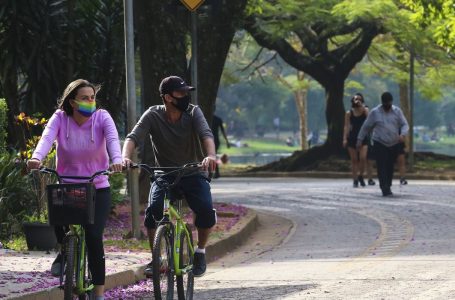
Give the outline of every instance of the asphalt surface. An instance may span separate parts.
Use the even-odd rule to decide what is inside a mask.
[[[408,186],[400,186],[396,180],[392,189],[395,197],[382,197],[378,185],[354,189],[349,179],[271,178],[222,178],[211,185],[217,201],[238,203],[291,220],[294,225],[288,237],[278,246],[239,253],[229,261],[229,265],[213,265],[209,274],[198,280],[195,299],[455,299],[455,201],[453,197],[455,184],[449,181],[410,181]],[[245,247],[261,247],[261,241],[252,240]]]

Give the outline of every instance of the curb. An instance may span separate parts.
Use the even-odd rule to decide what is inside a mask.
[[[254,210],[248,208],[248,213],[232,227],[228,234],[224,235],[218,240],[209,243],[206,248],[207,252],[207,263],[212,262],[237,247],[247,239],[257,228],[259,224],[257,214]],[[121,271],[116,273],[106,275],[105,290],[108,290],[118,286],[122,286],[132,284],[140,280],[145,279],[144,272],[145,266],[142,264],[136,264],[130,266],[128,270]],[[59,300],[63,299],[63,291],[58,287],[54,287],[16,297],[7,297],[8,300]]]

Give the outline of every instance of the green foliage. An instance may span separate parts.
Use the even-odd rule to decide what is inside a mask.
[[[20,230],[20,225],[26,217],[32,215],[37,209],[34,200],[34,195],[30,188],[30,184],[29,177],[24,174],[25,164],[17,159],[15,154],[4,153],[0,155],[0,223],[6,222],[10,223],[12,230],[16,232]]]
[[[114,207],[121,203],[124,199],[124,195],[120,191],[124,188],[125,178],[124,174],[120,173],[116,173],[109,176],[109,180],[111,191],[112,202],[111,206]]]
[[[23,235],[16,235],[10,240],[8,240],[5,242],[3,244],[5,248],[10,249],[16,251],[26,251],[28,248],[26,242],[25,236]]]
[[[0,99],[0,155],[5,152],[6,152],[6,148],[7,128],[7,105],[5,99]]]

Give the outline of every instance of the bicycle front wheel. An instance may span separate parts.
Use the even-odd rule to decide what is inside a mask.
[[[156,300],[166,299],[167,300],[172,300],[174,293],[174,279],[173,256],[172,246],[173,236],[173,228],[170,224],[159,226],[156,232],[153,245],[153,281],[154,295]]]
[[[178,296],[179,300],[193,300],[194,281],[194,277],[192,269],[193,265],[193,254],[189,245],[193,245],[192,233],[189,227],[186,225],[189,235],[189,240],[187,237],[184,230],[181,234],[180,246],[179,268],[184,272],[180,275],[176,276]]]
[[[74,272],[75,260],[77,256],[77,238],[74,236],[68,236],[66,243],[66,259],[65,257],[66,263],[65,277],[64,286],[64,300],[73,300],[74,281],[75,282]]]

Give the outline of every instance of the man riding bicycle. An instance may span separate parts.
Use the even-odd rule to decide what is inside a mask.
[[[194,276],[201,276],[206,272],[205,248],[211,229],[216,223],[216,215],[213,208],[208,175],[208,171],[214,172],[216,163],[215,145],[213,135],[201,110],[198,106],[190,104],[190,98],[189,91],[193,91],[195,87],[188,86],[182,78],[175,76],[170,76],[163,79],[160,84],[159,89],[163,104],[150,107],[142,116],[131,132],[127,136],[123,147],[122,156],[125,167],[131,166],[131,155],[137,145],[149,134],[153,150],[155,165],[162,167],[178,167],[191,162],[202,161],[202,170],[185,176],[181,179],[177,186],[186,198],[189,206],[196,215],[195,224],[198,234],[198,243],[195,251],[193,272]],[[163,218],[164,190],[153,182],[145,215],[144,225],[146,226],[151,250],[153,246],[153,240],[156,228],[156,222]],[[152,274],[152,261],[145,268],[145,273],[149,278]]]

